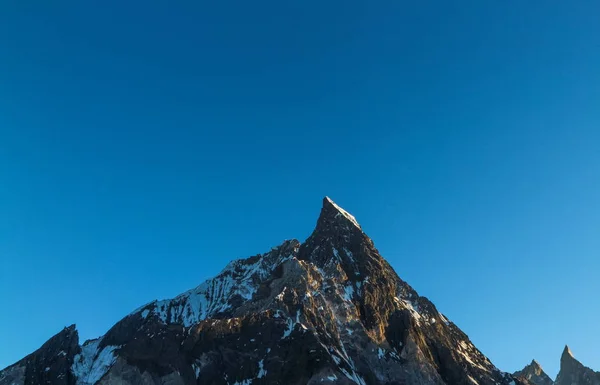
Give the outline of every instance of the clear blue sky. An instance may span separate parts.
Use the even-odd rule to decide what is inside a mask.
[[[305,239],[313,229],[324,194],[354,214],[398,273],[458,324],[497,366],[511,372],[535,358],[555,376],[565,342],[580,360],[599,369],[600,209],[600,6],[597,1],[328,1],[208,2],[76,1],[28,2],[8,0],[0,8],[0,368],[31,352],[64,326],[76,322],[83,338],[97,337],[129,311],[153,299],[174,296],[218,272],[229,260],[263,252],[287,238]]]

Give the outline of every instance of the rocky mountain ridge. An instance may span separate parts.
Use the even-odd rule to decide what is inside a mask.
[[[535,385],[600,385],[600,372],[596,372],[580,363],[574,356],[569,347],[565,345],[560,361],[560,370],[554,382],[543,370],[537,361],[533,360],[531,364],[527,365],[523,370],[513,373],[515,377],[523,378]]]
[[[512,374],[516,377],[521,377],[526,379],[535,385],[553,385],[554,381],[546,374],[540,364],[534,359],[531,363],[527,365],[521,370]]]
[[[197,287],[170,300],[154,301],[141,307],[122,319],[102,336],[79,345],[77,330],[72,326],[64,329],[35,352],[0,372],[0,385],[94,385],[98,384],[163,385],[212,384],[216,385],[309,384],[409,385],[413,384],[466,385],[527,385],[529,380],[500,371],[473,344],[465,333],[438,311],[434,305],[402,280],[380,254],[354,217],[326,197],[315,229],[306,241],[289,240],[263,254],[231,262],[221,273]]]

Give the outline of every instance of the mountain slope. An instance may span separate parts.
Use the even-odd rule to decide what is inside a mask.
[[[210,384],[236,385],[265,384],[439,384],[512,385],[529,383],[500,371],[473,345],[465,334],[400,278],[379,253],[371,240],[362,230],[356,219],[326,197],[315,230],[304,243],[290,240],[264,254],[232,262],[216,277],[171,300],[155,301],[143,306],[121,320],[101,337],[78,346],[76,330],[61,332],[39,350],[0,373],[0,384],[63,384],[72,385],[117,384],[145,385]],[[55,363],[56,369],[44,370],[49,363]]]

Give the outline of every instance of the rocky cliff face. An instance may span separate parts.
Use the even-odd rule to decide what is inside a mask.
[[[600,385],[600,372],[595,372],[591,369],[585,366],[575,359],[571,351],[567,345],[562,353],[561,360],[560,370],[556,380],[556,385]]]
[[[535,385],[553,385],[554,381],[545,373],[540,364],[536,360],[531,360],[533,361],[522,370],[515,372],[513,375],[516,377],[524,378],[528,380]]]
[[[151,302],[129,314],[99,338],[78,345],[77,331],[71,327],[56,335],[37,351],[0,373],[0,385],[58,384],[73,385],[116,384],[145,385],[197,385],[322,384],[396,385],[405,384],[507,385],[528,384],[527,379],[518,379],[497,369],[471,342],[466,334],[439,312],[433,304],[403,281],[383,258],[355,219],[326,197],[315,230],[304,243],[290,240],[264,254],[232,262],[216,277],[173,299]]]

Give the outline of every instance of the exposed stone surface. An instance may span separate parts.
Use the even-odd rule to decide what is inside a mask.
[[[536,361],[532,359],[532,362],[523,369],[512,374],[516,377],[521,377],[525,378],[535,385],[551,385],[555,382],[545,373],[540,364]]]
[[[39,350],[0,373],[0,385],[16,384],[85,385],[101,384],[158,385],[197,385],[321,384],[398,385],[403,384],[509,385],[528,384],[527,379],[518,379],[497,369],[470,341],[464,333],[399,277],[384,259],[353,217],[326,197],[315,230],[303,244],[295,240],[290,240],[264,254],[232,262],[216,277],[171,300],[155,301],[139,308],[112,327],[104,336],[78,346],[77,331],[72,327],[52,338]]]
[[[600,385],[600,372],[596,372],[585,366],[575,359],[569,347],[565,345],[560,362],[560,370],[555,382],[543,371],[543,370],[538,362],[534,360],[522,370],[514,373],[513,376],[524,380],[528,380],[531,384],[538,385]]]
[[[74,356],[80,352],[78,334],[74,325],[65,328],[60,332],[51,338],[33,353],[0,372],[0,385],[35,385],[42,384],[65,385],[71,385],[75,384],[75,378],[71,370],[74,360]]]
[[[575,359],[568,346],[565,346],[561,358],[560,370],[556,380],[556,385],[600,385],[600,372],[596,372],[580,363],[579,361]]]

